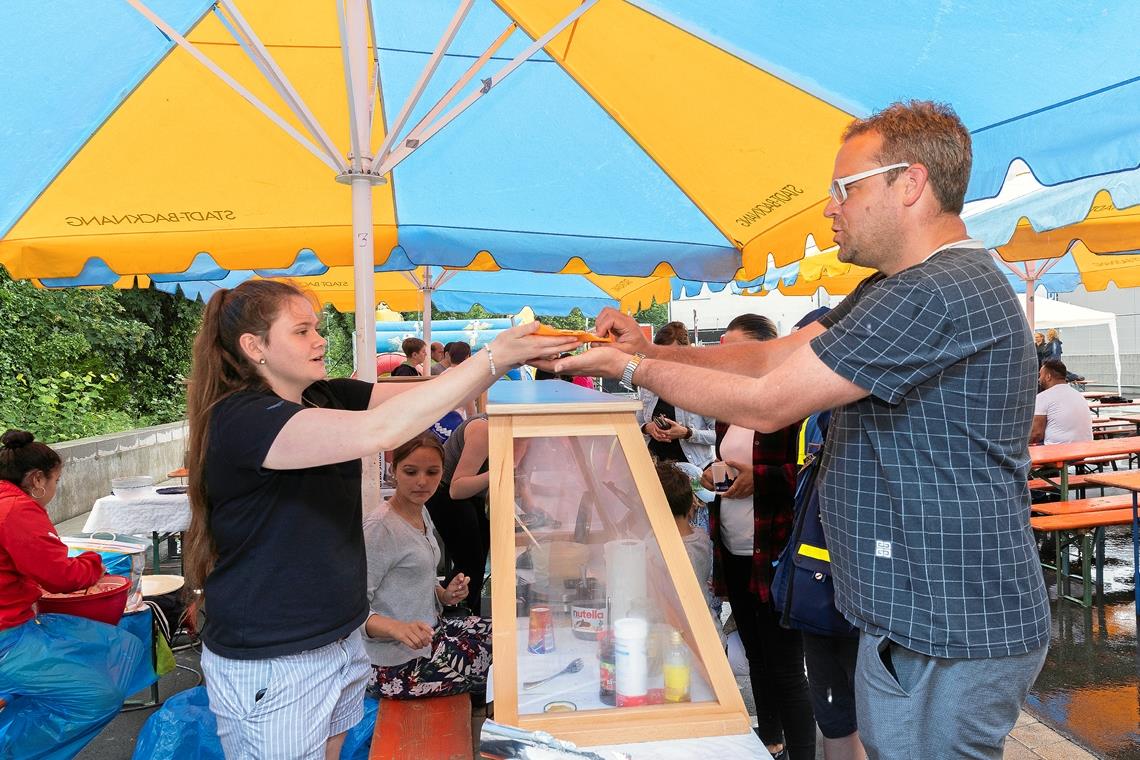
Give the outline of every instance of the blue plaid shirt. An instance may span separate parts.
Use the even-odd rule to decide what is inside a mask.
[[[1024,314],[1010,287],[985,249],[972,242],[937,252],[925,262],[888,277],[876,273],[820,321],[828,330],[811,342],[816,355],[832,370],[871,393],[868,397],[835,410],[821,463],[820,490],[823,523],[833,565],[837,607],[862,631],[886,635],[906,648],[935,657],[998,657],[1031,652],[1048,643],[1050,623],[1047,597],[1029,523],[1027,442],[1033,414],[1037,369],[1036,355]]]

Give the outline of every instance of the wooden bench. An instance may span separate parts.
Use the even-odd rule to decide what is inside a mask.
[[[1075,515],[1123,509],[1131,509],[1132,499],[1131,494],[1112,495],[1081,499],[1072,499],[1065,501],[1031,504],[1031,511],[1045,515]]]
[[[1098,591],[1103,591],[1104,542],[1104,527],[1132,524],[1131,493],[1120,496],[1114,496],[1032,505],[1035,512],[1049,509],[1051,513],[1030,518],[1030,526],[1037,531],[1053,534],[1056,554],[1056,565],[1050,565],[1043,561],[1042,565],[1057,572],[1059,594],[1064,598],[1087,607],[1091,606],[1094,581],[1091,574],[1090,562],[1095,549],[1096,572],[1095,585]],[[1077,545],[1081,564],[1082,595],[1077,598],[1067,593],[1069,576],[1068,549]]]
[[[1116,462],[1124,462],[1130,466],[1133,458],[1134,454],[1126,455],[1108,455],[1097,457],[1091,457],[1075,464],[1079,466],[1094,467],[1102,468],[1106,464],[1110,464],[1113,470],[1117,469]]]
[[[1059,490],[1059,482],[1044,478],[1036,478],[1028,481],[1028,486],[1030,490]],[[1087,475],[1078,474],[1068,476],[1068,485],[1070,490],[1077,489],[1083,489],[1087,484]]]
[[[410,757],[419,760],[471,760],[473,756],[473,744],[470,695],[465,693],[458,695],[401,700],[381,699],[368,760],[403,760]]]

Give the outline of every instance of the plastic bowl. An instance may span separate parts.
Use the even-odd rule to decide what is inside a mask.
[[[123,499],[130,499],[152,494],[155,480],[152,476],[132,476],[113,478],[111,482],[113,495]]]
[[[106,575],[87,589],[65,594],[46,594],[39,599],[37,606],[39,613],[52,613],[73,615],[117,626],[124,613],[131,584],[130,580],[124,576]]]

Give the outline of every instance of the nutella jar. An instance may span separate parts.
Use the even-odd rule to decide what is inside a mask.
[[[606,607],[604,590],[596,578],[588,577],[584,567],[577,583],[577,598],[571,602],[570,610],[571,628],[573,634],[576,638],[592,641],[596,641],[606,626]]]
[[[570,604],[571,630],[574,637],[595,642],[606,627],[606,612],[604,598],[595,600],[576,600]]]

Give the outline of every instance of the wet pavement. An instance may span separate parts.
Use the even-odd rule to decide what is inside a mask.
[[[1026,707],[1036,718],[1086,747],[1096,756],[1118,760],[1140,760],[1140,661],[1138,657],[1130,526],[1119,526],[1106,530],[1105,590],[1102,598],[1094,598],[1093,608],[1085,609],[1069,601],[1053,601],[1053,636],[1045,666],[1029,696]],[[1056,587],[1052,574],[1046,573],[1052,599],[1056,599]]]

